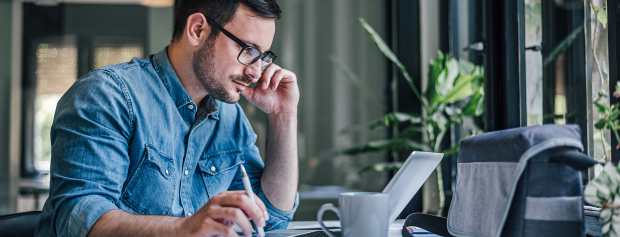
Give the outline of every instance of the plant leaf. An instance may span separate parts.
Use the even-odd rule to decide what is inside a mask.
[[[409,127],[404,129],[398,133],[394,135],[394,138],[407,138],[412,139],[421,134],[423,130],[421,127],[415,126],[411,126]]]
[[[611,111],[610,110],[609,105],[608,105],[605,103],[597,100],[595,103],[593,103],[598,113],[602,114],[606,114]]]
[[[430,61],[428,76],[428,85],[425,92],[424,91],[425,96],[427,99],[427,101],[433,101],[437,95],[436,86],[438,79],[439,81],[439,76],[443,70],[444,66],[444,57],[443,53],[439,50],[438,55],[435,59]]]
[[[620,117],[620,110],[616,109],[613,109],[611,112],[611,113],[609,117],[609,119],[616,120],[619,115]]]
[[[604,29],[606,29],[608,17],[607,16],[606,8],[595,6],[594,7],[596,11],[596,15],[598,19],[601,23]]]
[[[476,65],[464,59],[459,59],[459,72],[462,74],[473,74],[475,69],[476,69]]]
[[[462,110],[460,108],[448,106],[449,107],[445,107],[445,111],[449,116],[453,116],[458,115],[462,113]]]
[[[453,146],[443,151],[444,156],[449,156],[459,151],[460,147],[460,145],[461,141],[458,142]]]
[[[470,116],[481,116],[484,111],[484,99],[483,92],[484,94],[484,89],[483,85],[476,90],[472,96],[467,104],[462,108],[463,114],[463,115]]]
[[[445,76],[443,83],[439,85],[436,86],[442,90],[439,92],[442,96],[446,95],[449,90],[450,90],[455,86],[454,83],[456,79],[459,74],[459,67],[458,62],[456,59],[452,58],[447,60],[445,70],[444,68]]]
[[[484,106],[484,96],[482,96],[478,103],[477,107],[476,108],[475,116],[481,116],[484,112],[485,107]],[[483,90],[483,88],[480,89]]]
[[[608,121],[605,119],[599,119],[594,125],[595,128],[600,130],[605,129],[603,128],[607,125]]]
[[[554,48],[548,56],[547,54],[543,61],[543,68],[545,67],[552,62],[553,62],[563,53],[569,48],[577,37],[577,35],[583,31],[583,24],[578,27],[574,29],[571,33]]]
[[[443,99],[441,103],[453,103],[457,101],[461,100],[473,94],[472,81],[479,79],[480,75],[471,74],[463,75],[458,78],[453,88],[446,95]]]
[[[343,150],[341,154],[348,155],[355,155],[363,153],[383,151],[384,150],[389,149],[393,151],[399,151],[403,149],[422,150],[426,147],[422,144],[405,138],[393,138],[391,139],[387,139],[372,141],[367,143]]]
[[[384,55],[391,61],[396,64],[407,81],[410,87],[416,96],[420,101],[424,101],[418,89],[413,82],[413,80],[406,70],[405,66],[400,62],[396,56],[387,45],[376,31],[369,25],[367,23],[364,19],[360,17],[359,20],[369,36],[373,39],[377,46]]]
[[[439,74],[437,78],[436,84],[434,88],[435,88],[435,94],[439,96],[443,95],[442,94],[442,90],[443,86],[446,82],[447,75],[448,73],[446,69],[444,68]],[[434,97],[437,98],[437,97],[438,96]]]
[[[387,171],[400,169],[401,166],[402,168],[403,162],[382,162],[380,163],[376,163],[363,167],[360,171],[359,169],[358,174],[362,174],[371,171],[383,172]]]
[[[384,126],[388,127],[398,125],[405,122],[409,122],[413,124],[417,124],[421,123],[421,118],[407,113],[397,112],[391,112],[387,114],[382,118],[377,121],[371,123],[370,128],[371,129],[373,129],[380,126]]]

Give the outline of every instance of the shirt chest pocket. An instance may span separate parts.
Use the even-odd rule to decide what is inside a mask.
[[[162,215],[166,215],[170,213],[172,202],[174,198],[175,183],[174,179],[176,172],[173,159],[166,155],[159,152],[153,146],[147,146],[144,155],[140,164],[131,177],[122,195],[121,200],[135,211],[142,214]]]
[[[218,152],[205,155],[200,159],[199,164],[206,190],[210,198],[211,198],[228,189],[239,169],[240,164],[244,163],[242,156],[241,151],[227,151],[223,152]]]

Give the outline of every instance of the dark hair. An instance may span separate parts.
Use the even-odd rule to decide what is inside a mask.
[[[213,20],[217,23],[223,26],[230,22],[233,19],[239,4],[244,4],[255,13],[262,17],[277,20],[281,17],[281,11],[275,0],[181,0],[176,10],[173,37],[172,42],[178,41],[182,36],[189,16],[195,13],[201,13],[205,16]],[[211,34],[216,34],[220,32],[217,28],[212,27]]]

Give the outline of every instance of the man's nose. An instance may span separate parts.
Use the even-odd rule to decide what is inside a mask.
[[[251,64],[252,65],[247,65],[245,69],[245,74],[250,77],[252,78],[252,82],[257,82],[260,77],[262,73],[261,66],[261,60],[257,60],[257,61]]]

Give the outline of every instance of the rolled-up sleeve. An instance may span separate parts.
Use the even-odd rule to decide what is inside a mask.
[[[117,207],[123,184],[126,179],[129,165],[128,144],[132,131],[132,111],[129,95],[124,83],[111,72],[99,69],[89,73],[74,84],[59,101],[50,134],[52,145],[50,196],[43,210],[37,232],[37,236],[86,236],[94,224],[104,213]]]
[[[270,218],[267,222],[265,230],[286,229],[290,221],[292,220],[299,203],[299,193],[296,194],[294,206],[292,210],[286,211],[279,210],[270,203],[262,189],[261,183],[260,181],[264,167],[264,164],[260,157],[259,150],[254,144],[243,150],[244,161],[245,159],[244,167],[247,171],[254,192],[263,202],[267,208]],[[244,190],[241,178],[241,172],[237,172],[229,190]]]

